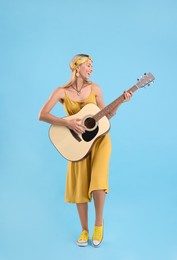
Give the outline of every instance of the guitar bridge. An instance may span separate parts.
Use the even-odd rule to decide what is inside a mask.
[[[70,129],[70,131],[73,137],[79,142],[83,141],[82,140],[78,135],[77,133]]]

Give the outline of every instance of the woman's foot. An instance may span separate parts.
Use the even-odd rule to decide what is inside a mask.
[[[88,244],[89,238],[89,234],[87,230],[83,230],[80,236],[76,242],[77,245],[83,247],[87,246]]]
[[[94,227],[94,231],[92,239],[92,244],[95,248],[96,247],[100,246],[103,240],[104,222],[103,224],[103,221],[101,226],[96,226]]]

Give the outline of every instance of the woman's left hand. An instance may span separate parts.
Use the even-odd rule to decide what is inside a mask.
[[[124,93],[124,102],[129,101],[131,98],[133,94],[131,91],[124,91],[123,95]]]

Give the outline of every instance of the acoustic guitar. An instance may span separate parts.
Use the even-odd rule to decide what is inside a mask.
[[[121,104],[124,100],[124,96],[123,94],[120,96],[111,103],[101,110],[98,106],[92,103],[87,104],[77,113],[73,115],[65,117],[64,119],[69,120],[76,118],[80,118],[82,123],[86,129],[84,133],[78,134],[72,130],[67,127],[63,126],[55,125],[51,125],[49,131],[49,137],[51,141],[56,148],[64,158],[70,161],[79,161],[86,157],[91,150],[92,146],[97,139],[102,136],[106,134],[110,129],[110,122],[108,118],[110,118],[111,113],[117,105]],[[139,78],[137,83],[128,90],[134,93],[138,89],[146,86],[153,82],[155,78],[151,73],[145,73],[140,79]]]

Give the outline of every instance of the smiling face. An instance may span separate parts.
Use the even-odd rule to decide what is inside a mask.
[[[86,80],[88,80],[93,70],[92,62],[93,61],[89,59],[89,60],[81,64],[78,69],[80,76],[81,77]]]

